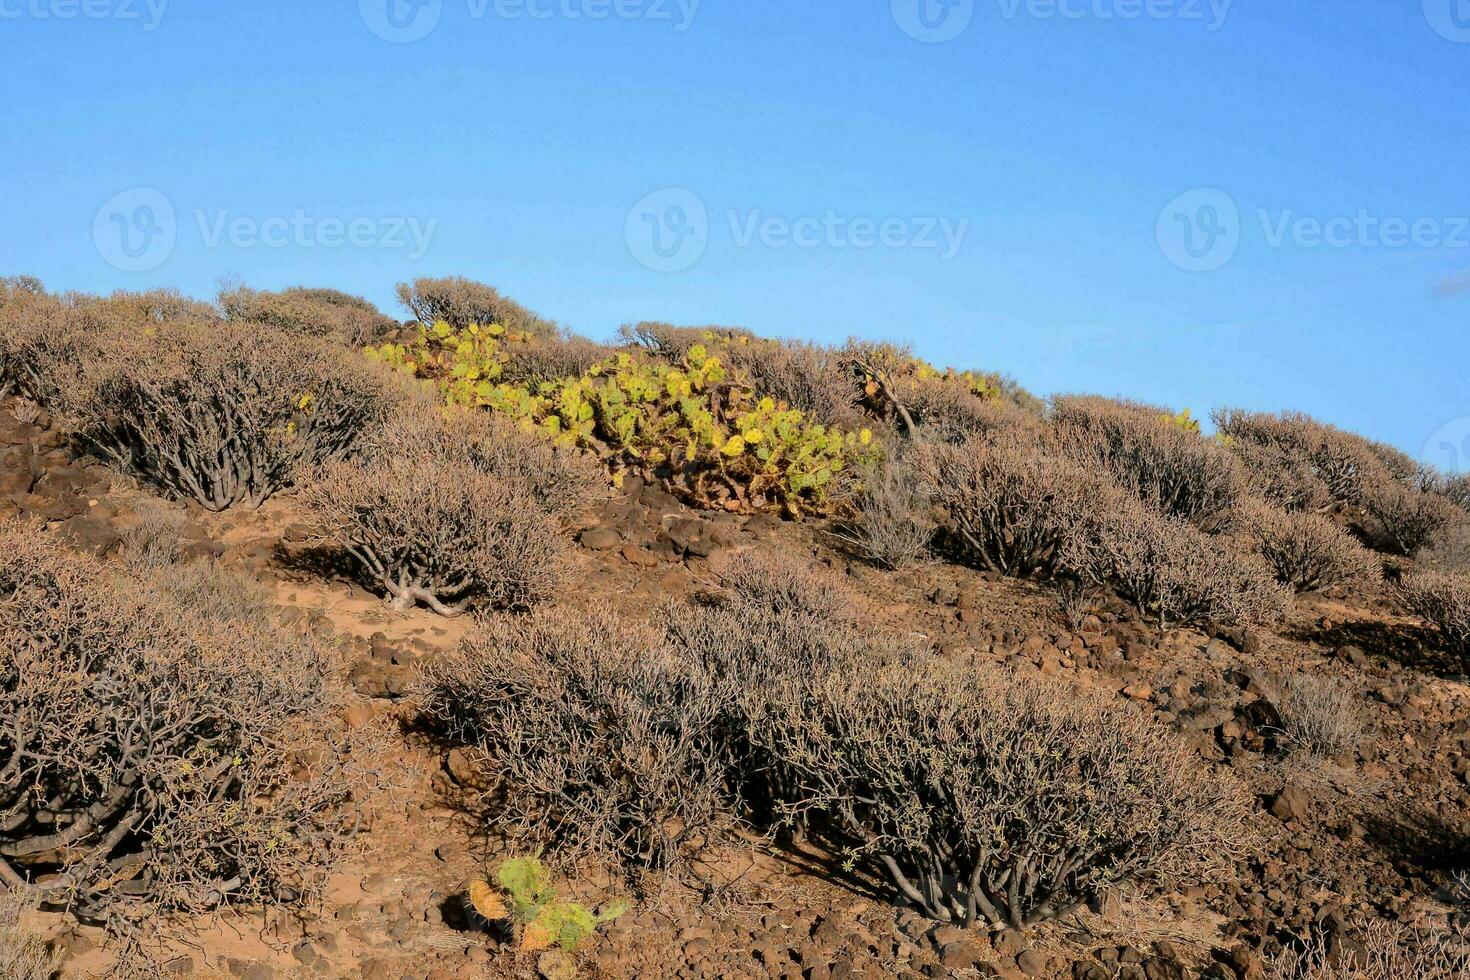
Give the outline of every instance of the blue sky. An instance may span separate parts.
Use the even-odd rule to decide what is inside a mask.
[[[1087,390],[1185,407],[1296,408],[1454,466],[1470,446],[1470,341],[1470,0],[1233,0],[416,0],[0,0],[0,176],[0,271],[37,274],[51,287],[105,291],[167,284],[208,296],[223,276],[267,289],[305,282],[361,292],[394,313],[393,283],[421,275],[463,274],[489,282],[568,327],[597,337],[635,320],[742,324],[763,333],[837,341],[852,334],[908,340],[931,361],[1007,372],[1038,393]]]

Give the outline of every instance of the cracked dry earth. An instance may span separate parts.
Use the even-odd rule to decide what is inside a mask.
[[[1120,894],[1034,934],[977,935],[931,922],[893,903],[877,882],[845,877],[824,855],[757,841],[716,854],[699,868],[704,890],[669,882],[644,882],[634,908],[576,951],[575,973],[589,977],[897,977],[1254,978],[1289,936],[1323,929],[1350,945],[1344,922],[1367,916],[1428,923],[1457,915],[1447,898],[1455,873],[1470,864],[1470,686],[1437,663],[1424,626],[1395,613],[1383,594],[1306,599],[1278,632],[1211,637],[1191,631],[1160,631],[1104,598],[1073,628],[1066,625],[1051,592],[944,564],[900,576],[849,562],[817,524],[691,512],[657,488],[630,483],[579,530],[580,596],[611,602],[630,615],[653,615],[665,597],[687,594],[713,581],[710,563],[721,552],[752,546],[784,548],[835,568],[875,602],[882,628],[920,632],[947,656],[1058,676],[1134,699],[1184,736],[1208,764],[1232,770],[1255,790],[1262,848],[1230,885],[1188,886],[1166,894]],[[466,917],[465,883],[504,856],[478,834],[459,802],[473,777],[457,754],[433,743],[417,729],[412,692],[417,669],[454,646],[469,624],[421,612],[397,613],[357,584],[282,494],[257,512],[188,513],[189,551],[248,571],[274,589],[284,621],[332,639],[344,652],[351,724],[391,721],[395,744],[377,816],[317,907],[293,918],[244,909],[170,925],[162,969],[171,975],[239,978],[360,977],[381,980],[549,975],[546,965]],[[23,420],[0,404],[0,516],[39,521],[79,549],[111,556],[148,494],[70,448],[42,413]],[[1371,736],[1349,755],[1313,760],[1283,742],[1274,705],[1280,676],[1298,670],[1333,677],[1359,695]],[[108,936],[42,912],[37,921],[65,952],[65,976],[96,976],[115,958]],[[627,881],[592,873],[558,886],[589,906],[633,893]]]

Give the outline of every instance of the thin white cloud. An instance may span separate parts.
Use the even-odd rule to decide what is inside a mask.
[[[1437,284],[1436,290],[1439,295],[1445,297],[1458,295],[1464,293],[1470,293],[1470,270],[1459,274],[1446,277]]]

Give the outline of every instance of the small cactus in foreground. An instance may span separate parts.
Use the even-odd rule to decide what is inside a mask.
[[[612,921],[628,910],[628,904],[620,900],[609,903],[600,911],[594,913],[578,903],[558,900],[548,872],[537,856],[507,860],[496,872],[497,888],[484,879],[473,880],[467,887],[471,904],[480,915],[491,921],[509,919],[513,922],[520,947],[523,951],[540,951],[554,945],[570,952],[602,925]]]

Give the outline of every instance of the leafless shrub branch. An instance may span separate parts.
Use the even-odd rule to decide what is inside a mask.
[[[554,594],[565,575],[569,547],[557,523],[585,505],[584,491],[601,480],[595,469],[572,452],[557,449],[535,436],[466,415],[444,420],[425,410],[396,416],[380,433],[365,439],[361,458],[324,463],[305,482],[300,498],[326,531],[355,557],[373,583],[387,591],[396,609],[422,604],[443,615],[454,616],[477,604],[503,608],[526,608]]]
[[[366,299],[327,288],[292,287],[278,292],[257,291],[242,285],[220,291],[217,301],[227,320],[244,324],[264,324],[287,333],[334,341],[354,347],[361,347],[378,340],[398,326],[397,322],[383,314]]]
[[[36,897],[23,890],[0,887],[0,976],[10,980],[53,980],[60,967],[60,956],[54,951],[34,932],[27,928],[23,917],[36,906]]]
[[[1318,590],[1349,582],[1370,582],[1382,577],[1382,565],[1379,559],[1361,545],[1349,534],[1321,515],[1303,511],[1291,512],[1265,506],[1259,506],[1248,511],[1245,520],[1246,530],[1257,552],[1270,564],[1278,581],[1299,592]]]
[[[486,326],[494,324],[513,330],[542,335],[554,335],[557,327],[490,286],[462,277],[420,278],[410,283],[399,283],[396,292],[401,302],[420,323],[430,326],[442,319],[457,329],[476,324]]]
[[[1470,657],[1470,576],[1457,572],[1422,571],[1404,576],[1398,588],[1398,595],[1407,607],[1439,629],[1446,649],[1463,657]]]
[[[1372,483],[1363,489],[1360,504],[1374,520],[1377,546],[1388,552],[1411,556],[1453,522],[1465,520],[1466,514],[1435,489],[1412,486],[1396,481]]]
[[[381,417],[397,396],[394,380],[362,359],[323,343],[285,334],[265,327],[177,319],[145,330],[111,329],[98,338],[57,393],[64,415],[101,455],[123,469],[215,511],[242,503],[257,507],[284,486],[299,464],[338,457],[347,452],[360,429]]]
[[[459,653],[427,669],[423,684],[426,711],[455,740],[482,750],[479,759],[490,784],[484,806],[490,829],[524,846],[550,846],[553,859],[570,864],[587,857],[611,858],[630,865],[673,868],[731,822],[735,805],[726,787],[723,752],[713,722],[721,708],[705,675],[672,655],[656,632],[623,621],[606,608],[584,611],[547,608],[519,618],[495,617],[467,640]]]
[[[1358,747],[1367,738],[1367,725],[1360,703],[1360,696],[1336,679],[1306,674],[1294,674],[1276,682],[1279,692],[1275,700],[1283,732],[1291,741],[1314,754],[1330,758],[1340,756]]]
[[[203,912],[233,901],[287,903],[314,892],[356,824],[355,792],[364,777],[362,748],[334,721],[329,659],[314,643],[253,620],[211,620],[183,608],[139,576],[115,577],[98,561],[68,552],[38,530],[11,523],[0,528],[0,809],[0,879],[6,888],[68,907],[85,920],[108,922],[119,912]]]
[[[928,442],[914,450],[914,463],[925,491],[948,513],[951,545],[965,561],[1011,576],[1050,575],[1056,572],[1065,544],[1088,511],[1105,506],[1110,493],[1116,499],[1117,491],[1080,466],[1045,452],[1033,436],[1002,430],[987,436],[971,436],[955,444]]]
[[[1097,397],[1070,396],[1053,400],[1052,414],[1054,439],[1061,452],[1085,464],[1110,473],[1119,484],[1167,516],[1182,518],[1209,532],[1224,526],[1241,497],[1242,477],[1233,459],[1214,442],[1172,423],[1165,410]]]
[[[1165,625],[1249,625],[1279,621],[1290,604],[1290,593],[1276,582],[1269,566],[1259,556],[1240,554],[1181,519],[1165,517],[1137,504],[1093,511],[1085,529],[1070,536],[1059,566],[1070,573],[1097,582],[1110,582],[1116,591]]]
[[[1316,932],[1299,947],[1286,951],[1268,964],[1267,980],[1455,980],[1470,974],[1470,946],[1464,939],[1444,932],[1418,931],[1404,924],[1379,919],[1357,928],[1358,941],[1351,946],[1335,943],[1330,935]]]
[[[858,473],[859,487],[854,496],[852,517],[839,528],[838,536],[865,560],[879,567],[895,570],[911,569],[925,562],[937,528],[927,492],[921,484],[918,472],[900,456],[887,456],[878,462],[864,468]]]

